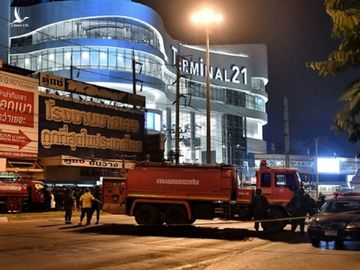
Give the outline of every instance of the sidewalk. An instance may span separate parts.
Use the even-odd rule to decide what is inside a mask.
[[[17,221],[31,220],[52,219],[64,219],[65,211],[48,211],[46,212],[35,212],[11,213],[0,213],[0,224],[3,223]],[[81,212],[77,210],[72,212],[72,218],[75,218],[77,221],[80,217]],[[101,212],[101,216],[110,215],[112,214],[102,211]]]

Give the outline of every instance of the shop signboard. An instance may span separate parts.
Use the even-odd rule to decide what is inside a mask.
[[[39,75],[39,86],[46,87],[52,89],[61,90],[65,90],[65,78],[61,77],[48,73],[44,72],[40,72]]]
[[[17,75],[1,71],[0,72],[0,157],[17,158],[33,158],[37,157],[38,149],[37,139],[38,137],[38,80],[30,77]]]
[[[60,156],[56,156],[48,157],[41,159],[41,163],[45,166],[54,166],[77,167],[100,168],[115,169],[132,169],[135,165],[136,161],[127,160],[123,159],[110,159],[90,158],[76,157],[74,156],[62,155]]]
[[[116,90],[79,81],[68,79],[66,79],[66,91],[77,94],[89,96],[100,99],[104,99],[122,103],[141,107],[145,107],[145,97],[138,95],[118,90]]]
[[[95,158],[118,159],[122,157],[134,156],[134,158],[142,154],[143,150],[144,118],[144,111],[111,106],[79,101],[63,96],[41,94],[39,98],[40,105],[39,118],[40,123],[39,132],[39,157],[62,155],[66,155],[87,158],[95,157]]]

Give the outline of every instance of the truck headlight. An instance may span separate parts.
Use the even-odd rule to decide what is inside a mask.
[[[360,229],[360,221],[352,221],[354,222],[350,222],[346,227],[348,229]]]

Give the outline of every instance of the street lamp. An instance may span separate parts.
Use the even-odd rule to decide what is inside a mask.
[[[210,8],[204,8],[198,12],[193,14],[191,19],[194,24],[204,25],[206,32],[206,146],[207,152],[206,156],[207,164],[212,164],[211,157],[211,123],[210,110],[211,112],[210,103],[211,94],[210,83],[210,44],[209,39],[211,31],[210,28],[211,25],[220,23],[222,20],[222,16],[214,11]]]

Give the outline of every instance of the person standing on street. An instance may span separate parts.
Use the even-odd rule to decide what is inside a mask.
[[[73,207],[75,200],[75,199],[72,193],[71,189],[67,188],[65,191],[64,200],[65,219],[65,224],[71,224],[72,212]]]
[[[53,211],[56,209],[56,203],[55,196],[53,191],[51,191],[50,196],[50,210]]]
[[[95,200],[94,196],[91,194],[89,189],[87,188],[83,194],[81,196],[79,200],[80,201],[81,209],[80,220],[79,224],[80,226],[82,225],[82,221],[86,214],[86,218],[87,220],[86,225],[89,225],[91,220],[91,216],[92,202],[93,201]]]
[[[96,212],[96,220],[95,224],[98,224],[99,222],[101,207],[101,190],[99,186],[95,186],[95,188],[93,192],[93,196],[95,197],[95,200],[92,201],[92,209],[91,216],[90,221],[91,219],[93,214]]]
[[[325,202],[326,200],[326,196],[324,194],[320,193],[319,192],[319,196],[317,201],[316,204],[317,209],[320,209]]]
[[[297,226],[299,225],[301,233],[302,234],[304,234],[305,221],[306,217],[309,207],[309,202],[308,202],[303,188],[298,188],[295,192],[292,198],[288,204],[288,207],[292,217],[294,217],[295,218],[291,220],[291,233],[295,233]]]
[[[265,196],[262,194],[262,190],[259,188],[257,188],[255,192],[255,195],[252,201],[252,211],[254,219],[257,220],[266,219],[268,216],[269,203]],[[259,222],[255,222],[254,227],[254,228],[257,232],[259,229]]]

